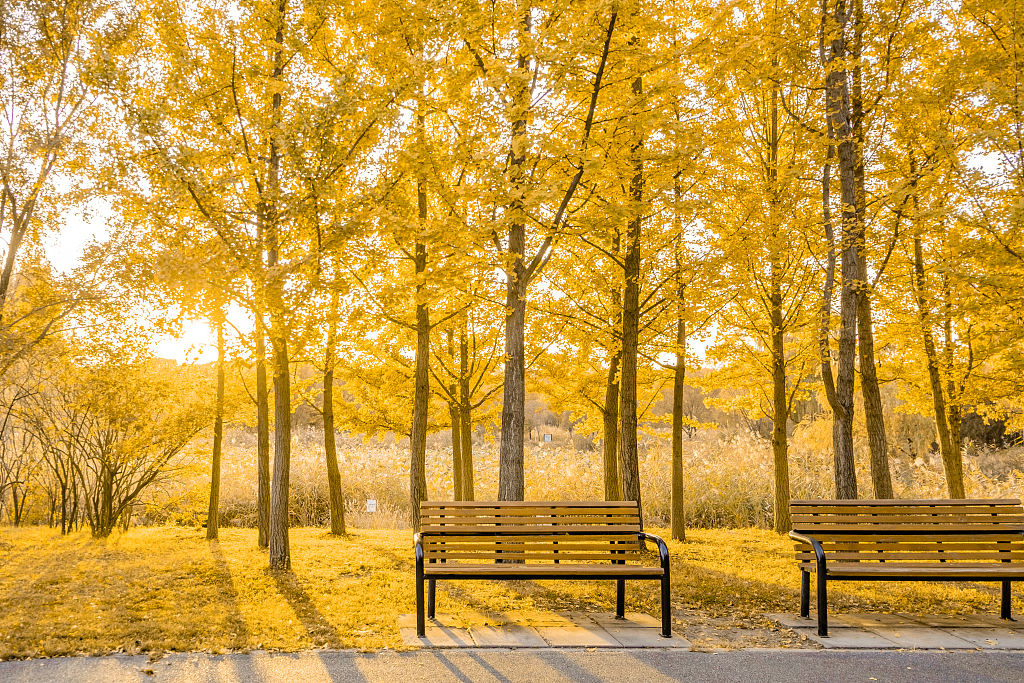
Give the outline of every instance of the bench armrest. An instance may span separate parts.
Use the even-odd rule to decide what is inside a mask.
[[[422,538],[420,533],[414,534],[415,554],[416,561],[417,565],[422,566],[424,559],[424,552],[422,544]]]
[[[650,540],[656,543],[658,547],[662,566],[663,568],[667,568],[669,564],[669,558],[667,546],[663,539],[655,535],[644,532],[640,532],[638,536],[640,540]]]
[[[823,548],[820,542],[812,537],[795,531],[789,531],[789,537],[794,540],[811,545],[814,552],[819,573],[826,571],[826,560]]]

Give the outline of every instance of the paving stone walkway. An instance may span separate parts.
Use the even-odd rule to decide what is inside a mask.
[[[571,612],[558,613],[519,613],[512,615],[497,613],[475,615],[476,618],[439,614],[436,619],[428,620],[425,637],[416,637],[416,615],[402,615],[397,622],[405,645],[435,648],[676,648],[690,649],[691,643],[675,633],[670,639],[660,636],[660,621],[648,615],[639,613],[626,613],[624,620],[616,619],[614,614]]]
[[[789,614],[768,614],[769,618],[783,626],[789,628],[828,649],[919,649],[1024,650],[1024,621],[1005,621],[994,615],[963,615],[857,614],[829,615],[829,637],[824,638],[817,635],[816,615],[812,613],[808,619]]]

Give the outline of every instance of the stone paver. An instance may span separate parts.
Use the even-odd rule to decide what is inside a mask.
[[[889,640],[906,649],[976,649],[975,645],[944,630],[925,627],[888,628],[882,627],[871,631]]]
[[[534,628],[517,625],[507,626],[474,626],[469,631],[473,642],[479,647],[545,647],[546,643]]]
[[[518,614],[478,613],[468,616],[438,614],[436,619],[428,620],[425,638],[418,638],[415,633],[416,615],[402,615],[397,619],[404,645],[434,648],[482,647],[515,648],[621,648],[690,648],[690,642],[678,635],[667,639],[660,636],[660,621],[642,613],[627,613],[624,620],[615,619],[614,614],[589,614],[576,612],[542,614],[538,612]]]
[[[881,613],[875,614],[869,613],[867,614],[855,614],[829,615],[830,628],[834,622],[837,626],[841,624],[863,628],[887,627],[894,628],[918,626],[925,626],[919,619],[910,615],[898,614],[887,614]]]
[[[593,624],[589,629],[581,626],[565,627],[539,627],[537,631],[550,647],[623,647],[622,643],[600,626]]]
[[[816,627],[794,629],[798,634],[806,636],[810,640],[819,644],[828,649],[893,649],[901,647],[879,634],[866,630],[854,628],[830,628],[830,636],[825,638],[818,636]]]
[[[660,636],[660,626],[654,634],[647,628],[608,626],[605,630],[624,647],[656,647],[691,648],[691,643],[678,634],[673,634],[671,638],[664,638]]]
[[[415,627],[401,627],[400,632],[405,645],[416,645],[424,647],[443,648],[474,647],[474,642],[468,630],[429,625],[425,630],[425,637],[419,638],[416,634]]]
[[[943,630],[970,643],[979,649],[1012,650],[1024,650],[1024,631],[1001,628],[954,628]]]
[[[1016,628],[1015,621],[1008,622],[992,614],[948,615],[912,615],[900,613],[899,616],[911,619],[931,627],[942,628],[966,628],[989,627]]]
[[[645,613],[626,612],[623,619],[619,619],[612,613],[597,613],[590,615],[591,620],[605,628],[656,628],[660,630],[661,626],[661,621]]]

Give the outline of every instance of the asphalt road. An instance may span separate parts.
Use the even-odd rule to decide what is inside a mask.
[[[928,683],[1024,683],[1024,651],[835,651],[751,650],[720,652],[685,652],[666,650],[525,650],[465,649],[404,652],[311,651],[291,654],[258,652],[232,655],[172,654],[151,663],[146,656],[86,657],[0,662],[0,683],[90,683],[130,681],[169,683],[414,683],[664,683],[679,681],[690,683],[761,683],[772,682],[829,683],[833,682]]]

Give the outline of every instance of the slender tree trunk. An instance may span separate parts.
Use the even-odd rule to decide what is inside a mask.
[[[322,410],[324,431],[324,440],[331,515],[331,534],[346,535],[344,500],[337,455],[333,398],[334,376],[334,368],[336,360],[337,328],[337,320],[339,301],[339,294],[335,288],[332,293],[327,342],[325,352],[322,396],[323,400]]]
[[[840,314],[841,322],[836,383],[836,407],[833,411],[833,435],[836,493],[838,499],[857,499],[857,486],[853,447],[853,426],[857,307],[856,284],[860,273],[857,255],[858,223],[854,166],[854,142],[851,128],[849,92],[845,64],[847,57],[844,30],[848,19],[845,0],[837,0],[833,17],[822,17],[822,60],[826,73],[826,114],[837,141],[841,188],[843,233],[841,246],[842,278],[840,301]],[[831,36],[824,36],[825,26],[830,23],[834,26]]]
[[[602,414],[603,424],[603,455],[604,489],[605,500],[622,500],[622,493],[619,472],[618,454],[619,440],[619,375],[621,355],[621,349],[617,349],[611,357],[607,377],[604,409]]]
[[[288,347],[289,335],[284,298],[284,283],[281,275],[275,272],[279,254],[279,231],[280,153],[276,133],[281,120],[282,95],[279,89],[273,93],[271,104],[273,131],[269,137],[266,226],[269,279],[267,286],[267,301],[270,317],[270,339],[273,356],[273,380],[275,401],[274,450],[273,478],[271,484],[268,546],[270,568],[281,570],[290,569],[289,516],[291,421],[290,371]],[[287,0],[279,0],[275,42],[273,78],[280,79],[284,69],[284,29]]]
[[[684,478],[682,437],[683,433],[683,398],[685,390],[686,357],[685,284],[678,287],[679,307],[677,318],[676,348],[674,374],[672,412],[673,419],[672,428],[672,466],[671,521],[671,537],[676,540],[685,541],[685,482]]]
[[[463,317],[463,329],[460,334],[460,358],[459,401],[461,442],[462,487],[463,501],[474,501],[474,483],[471,406],[470,387],[470,376],[468,352],[468,317]]]
[[[883,410],[875,365],[871,301],[868,273],[865,237],[866,223],[866,204],[864,154],[865,134],[865,116],[863,108],[862,79],[862,52],[864,25],[863,0],[853,0],[853,38],[850,54],[852,65],[852,85],[851,112],[854,147],[854,172],[856,192],[858,266],[859,270],[857,293],[858,344],[861,375],[861,385],[870,454],[870,467],[874,498],[890,500],[893,496]]]
[[[454,499],[458,501],[464,500],[463,493],[463,470],[461,452],[460,404],[456,401],[449,401],[448,405],[451,424],[452,456],[453,490]],[[452,383],[451,388],[453,395],[456,390],[456,385]]]
[[[627,245],[624,263],[625,283],[623,297],[622,324],[622,367],[620,385],[620,474],[623,499],[636,501],[642,512],[641,489],[639,475],[637,435],[637,362],[640,308],[639,302],[641,253],[641,237],[643,212],[644,168],[642,155],[644,142],[643,133],[637,124],[631,150],[633,173],[630,183],[629,192],[633,215],[627,227]],[[643,78],[637,75],[632,84],[632,92],[638,106],[643,93]]]
[[[771,189],[769,216],[772,233],[772,246],[770,258],[770,308],[772,356],[773,398],[773,432],[772,436],[774,475],[774,528],[777,533],[787,533],[792,528],[789,508],[790,502],[790,486],[787,425],[789,414],[789,406],[786,369],[785,340],[786,325],[783,307],[783,271],[779,255],[782,240],[781,223],[779,212],[780,194],[778,174],[780,135],[778,117],[778,88],[773,86],[771,96],[769,155],[769,166],[767,170]],[[778,67],[778,61],[773,58],[773,66]]]
[[[258,474],[257,507],[258,543],[259,548],[267,548],[269,543],[270,484],[269,401],[266,367],[265,326],[264,328],[262,306],[257,309],[256,338],[256,387],[257,409],[257,470]]]
[[[526,252],[526,229],[522,201],[517,195],[508,206],[509,222],[506,274],[505,360],[499,470],[498,499],[502,501],[524,500],[525,492],[524,463],[525,344],[524,340],[527,290],[528,286],[524,256]],[[513,110],[516,116],[511,125],[511,149],[508,175],[511,188],[521,188],[525,182],[523,167],[527,143],[527,115],[530,95],[528,75],[529,61],[527,38],[531,32],[531,15],[528,8],[523,17],[517,66],[520,82],[516,87],[513,99]]]
[[[959,386],[955,378],[954,353],[954,341],[952,331],[952,304],[948,273],[943,272],[942,277],[943,310],[944,350],[945,365],[947,369],[946,394],[947,398],[946,407],[952,448],[956,453],[961,454],[963,446],[962,439],[962,406],[963,384]],[[962,454],[958,459],[962,461]]]
[[[410,438],[410,488],[412,525],[415,534],[420,530],[420,503],[428,498],[425,468],[425,458],[427,427],[427,415],[429,408],[429,368],[430,338],[429,310],[425,299],[424,282],[427,264],[427,248],[417,237],[414,254],[416,281],[416,306],[415,310],[417,341],[415,361],[415,383],[412,428]],[[425,229],[428,212],[426,182],[421,176],[417,182],[418,216],[421,230]],[[422,114],[417,117],[422,144],[424,133],[424,118]]]
[[[223,311],[219,311],[217,325],[217,348],[218,352],[217,369],[217,391],[215,411],[214,432],[211,475],[211,485],[207,521],[207,539],[213,540],[218,538],[219,526],[219,502],[222,446],[223,438],[223,425],[225,382],[225,356]]]
[[[453,492],[454,500],[463,501],[463,471],[461,451],[461,445],[460,404],[458,396],[458,381],[453,381],[448,385],[447,400],[449,411],[451,440],[452,444],[452,456]],[[450,328],[446,332],[447,345],[449,358],[455,359],[454,331]]]
[[[921,238],[914,237],[914,286],[921,324],[924,347],[933,401],[933,410],[949,497],[953,499],[962,499],[966,497],[963,475],[962,452],[954,447],[949,428],[947,410],[939,366],[939,360],[933,337],[930,310],[926,294],[922,247]]]

